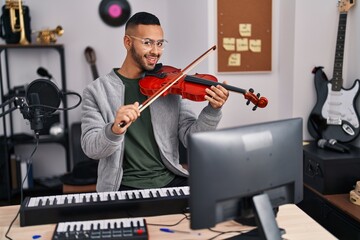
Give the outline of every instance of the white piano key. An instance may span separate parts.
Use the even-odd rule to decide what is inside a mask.
[[[103,229],[108,229],[108,222],[105,220],[101,220],[99,221],[100,225],[100,229],[105,230]]]
[[[116,196],[115,192],[109,192],[110,200],[114,201],[115,199],[115,194]]]
[[[66,230],[65,226],[66,224],[62,222],[58,224],[57,229],[56,231],[59,232],[65,232]]]
[[[84,222],[83,223],[83,230],[85,230],[86,231],[91,229],[91,221],[86,221]]]
[[[137,190],[132,190],[128,191],[129,198],[132,199],[139,199],[140,198],[139,191]]]
[[[68,225],[69,229],[68,227],[69,231],[75,231],[75,227],[77,223],[78,222],[69,222]]]
[[[143,198],[151,198],[150,193],[150,191],[146,189],[142,190],[141,191]]]
[[[95,202],[99,201],[100,198],[99,193],[91,193],[92,197],[92,200]]]
[[[160,195],[160,197],[166,197],[167,195],[166,191],[165,191],[161,188],[159,188],[157,189]]]
[[[33,197],[31,198],[30,199],[28,205],[28,207],[36,207],[38,204],[37,200],[35,200],[37,199]]]
[[[108,225],[110,225],[110,229],[115,229],[115,225],[116,221],[117,220],[111,219],[106,221],[108,222]]]
[[[123,227],[129,228],[130,226],[131,228],[131,221],[132,220],[128,219],[125,218],[120,221],[123,223]]]
[[[185,194],[186,195],[190,195],[190,187],[188,186],[184,186],[186,187],[181,187],[181,188]]]
[[[59,197],[58,204],[60,205],[65,204],[65,199],[66,201],[67,197],[66,195],[63,195]]]
[[[49,205],[54,205],[55,196],[50,196],[49,199]]]

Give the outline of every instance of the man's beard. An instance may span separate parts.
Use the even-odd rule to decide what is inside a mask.
[[[134,60],[142,70],[143,71],[150,71],[154,69],[156,65],[157,64],[152,65],[148,65],[144,62],[144,58],[146,58],[146,56],[143,56],[137,53],[134,47],[131,47],[131,53],[132,57]],[[155,57],[159,59],[160,57],[160,55],[158,54],[152,54],[151,56]]]

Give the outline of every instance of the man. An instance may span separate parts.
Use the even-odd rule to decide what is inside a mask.
[[[206,99],[209,103],[202,111],[197,118],[180,96],[171,94],[157,99],[140,114],[139,105],[148,98],[139,92],[139,82],[147,71],[153,71],[158,62],[166,43],[160,23],[157,17],[149,13],[139,12],[132,16],[126,24],[123,41],[127,54],[121,68],[115,68],[108,74],[92,82],[83,92],[82,125],[82,134],[81,138],[82,148],[88,157],[99,160],[97,187],[97,191],[110,191],[164,187],[173,187],[187,185],[188,171],[179,164],[179,139],[186,147],[188,135],[194,132],[212,130],[216,128],[221,118],[221,108],[226,101],[229,94],[227,90],[219,85],[206,90]]]

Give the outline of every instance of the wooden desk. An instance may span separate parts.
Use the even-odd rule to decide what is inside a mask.
[[[350,194],[335,194],[333,195],[325,195],[324,198],[332,204],[343,211],[346,214],[356,221],[360,223],[360,206],[354,204],[350,202],[349,195]]]
[[[304,184],[304,197],[302,202],[298,206],[330,232],[340,239],[352,240],[356,240],[360,239],[360,206],[351,203],[349,199],[349,194],[339,194],[323,195],[313,188],[306,184]]]
[[[318,240],[320,239],[325,240],[337,239],[333,236],[295,205],[293,204],[289,204],[280,207],[277,219],[279,227],[284,228],[286,233],[283,237],[289,240],[312,240],[310,239]],[[210,239],[218,234],[207,230],[198,230],[194,231],[189,229],[189,220],[185,219],[178,225],[170,228],[172,229],[190,231],[194,233],[200,233],[202,235],[178,233],[166,233],[159,231],[160,226],[154,226],[150,224],[162,224],[167,225],[176,223],[185,216],[181,214],[177,214],[173,215],[167,215],[151,217],[146,217],[148,228],[150,238],[155,240],[168,239],[176,240],[179,239]],[[9,236],[14,239],[32,239],[32,236],[37,235],[41,235],[40,240],[51,239],[56,224],[40,225],[36,226],[22,227],[19,226],[19,219],[18,217],[11,229]],[[11,221],[12,221],[20,206],[17,205],[13,206],[0,207],[0,235],[1,239],[6,239],[5,234]],[[249,227],[240,225],[232,220],[224,223],[219,224],[213,229],[219,231],[230,231],[249,230]],[[228,233],[215,239],[222,239],[237,235]]]

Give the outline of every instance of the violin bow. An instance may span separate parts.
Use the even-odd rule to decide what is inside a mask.
[[[176,83],[185,75],[190,71],[196,66],[210,54],[210,52],[216,50],[216,45],[215,45],[209,49],[204,53],[196,59],[181,71],[178,74],[174,79],[168,82],[163,86],[159,89],[151,96],[140,105],[139,104],[139,109],[140,113],[144,110],[152,103],[158,98],[172,86]],[[122,122],[118,124],[119,127],[123,127],[127,124],[124,122]]]

